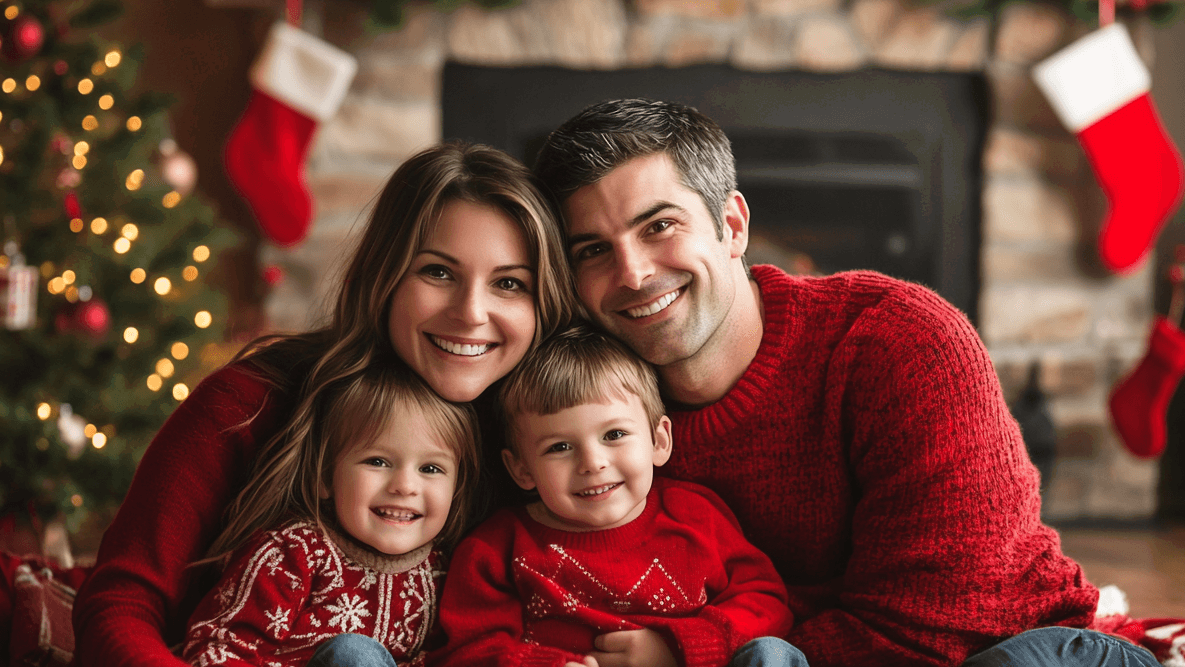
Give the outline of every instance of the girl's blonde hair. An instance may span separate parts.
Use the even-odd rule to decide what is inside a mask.
[[[412,374],[395,354],[388,329],[392,296],[411,263],[437,227],[442,212],[449,203],[461,201],[492,206],[514,221],[525,234],[530,258],[536,270],[535,290],[536,328],[534,344],[568,323],[576,310],[574,290],[554,203],[544,195],[534,175],[522,164],[497,149],[478,144],[447,142],[413,155],[394,172],[380,194],[342,280],[331,322],[323,328],[306,334],[265,336],[250,343],[231,363],[249,360],[245,367],[258,374],[292,401],[289,425],[279,434],[298,438],[313,431],[317,406],[327,388],[359,375],[371,366],[395,364]],[[278,436],[262,447],[257,460],[274,460],[294,444]],[[237,500],[228,510],[228,520],[249,509]],[[218,538],[219,551],[232,550],[240,544]]]
[[[409,369],[397,362],[386,364],[376,364],[326,387],[313,406],[314,419],[299,426],[294,422],[277,434],[257,459],[250,480],[230,506],[228,524],[207,553],[208,559],[217,560],[229,555],[259,529],[276,525],[287,518],[303,518],[323,526],[324,509],[320,497],[322,489],[331,490],[334,465],[345,452],[370,445],[389,426],[397,405],[421,412],[432,431],[422,437],[438,439],[455,455],[455,487],[450,511],[435,544],[448,548],[455,544],[463,533],[470,512],[478,470],[479,426],[472,406],[446,402]]]

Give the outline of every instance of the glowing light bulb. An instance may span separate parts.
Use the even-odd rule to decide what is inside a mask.
[[[82,496],[79,494],[75,494],[71,496],[71,504],[76,507],[81,507],[84,501]]]
[[[195,315],[195,325],[199,328],[208,328],[212,323],[212,315],[207,311],[202,310]]]
[[[66,286],[61,277],[55,277],[48,282],[47,287],[48,291],[52,294],[60,294],[64,291]]]
[[[114,99],[112,95],[108,94],[105,94],[99,98],[98,105],[102,110],[107,110],[111,109],[114,103]]]
[[[138,330],[134,327],[127,327],[123,333],[123,337],[126,342],[130,344],[134,343],[138,340],[139,334]]]
[[[121,235],[131,241],[137,240],[138,235],[138,227],[132,223],[126,223],[121,229]]]
[[[134,132],[140,130],[142,126],[142,122],[140,118],[136,116],[133,116],[128,118],[126,122],[126,126],[128,130]]]
[[[167,358],[162,358],[156,363],[155,368],[157,374],[164,378],[171,377],[175,371],[175,368],[171,360]]]
[[[142,185],[144,178],[144,171],[141,169],[135,169],[126,177],[125,184],[126,188],[130,191],[138,190]]]
[[[179,192],[172,191],[162,197],[162,205],[166,208],[170,209],[173,208],[179,204],[182,198]]]
[[[85,141],[80,141],[75,144],[73,148],[74,154],[79,156],[86,155],[89,150],[89,143]]]
[[[17,84],[14,78],[6,78],[0,86],[0,90],[3,90],[4,93],[12,93],[16,88]]]
[[[88,423],[84,429],[84,435],[88,438],[93,437],[97,432],[97,427],[93,424]]]
[[[183,360],[189,355],[189,347],[184,342],[175,342],[171,347],[171,353],[174,358],[178,360]]]
[[[143,283],[146,279],[146,271],[141,268],[136,268],[131,272],[130,276],[130,280],[135,284],[139,284]]]
[[[52,415],[52,407],[48,403],[42,402],[36,407],[36,413],[39,419],[43,421],[48,420]]]
[[[193,257],[196,262],[205,262],[210,256],[210,251],[208,247],[204,245],[199,245],[193,251]]]
[[[156,293],[162,296],[168,294],[171,288],[171,283],[167,277],[159,277],[154,283],[154,289]]]
[[[75,155],[72,159],[71,163],[74,168],[80,170],[84,168],[87,164],[87,160],[85,156],[79,155]]]
[[[88,115],[83,118],[82,124],[82,128],[87,131],[92,131],[98,128],[99,124],[97,118],[92,115]]]
[[[108,227],[108,223],[106,219],[101,217],[97,217],[92,220],[91,227],[92,232],[99,235],[106,233]]]
[[[163,379],[158,375],[154,373],[147,377],[146,385],[153,392],[159,391],[163,385]]]
[[[76,279],[76,275],[74,271],[70,270],[65,270],[62,275],[62,279],[67,286],[73,284]]]
[[[113,250],[118,254],[125,254],[130,248],[131,243],[126,237],[119,237],[113,244]]]
[[[191,282],[197,279],[198,275],[199,275],[198,270],[195,266],[190,265],[183,269],[182,276],[185,280]]]
[[[84,78],[79,82],[78,87],[78,92],[81,94],[86,95],[92,92],[94,88],[94,84],[92,80],[88,78]]]
[[[70,222],[70,229],[72,232],[79,233],[84,229],[85,225],[84,221],[80,218],[73,218]]]
[[[95,449],[102,449],[106,445],[107,441],[107,436],[100,432],[93,434],[92,440],[92,444]]]
[[[36,91],[41,86],[41,81],[39,77],[35,75],[30,75],[26,80],[25,84],[27,89],[30,91]]]
[[[185,384],[179,383],[173,386],[173,396],[176,400],[181,401],[185,399],[188,396],[189,390]]]
[[[121,53],[116,50],[112,50],[105,55],[104,62],[109,68],[113,68],[119,65],[121,61]]]

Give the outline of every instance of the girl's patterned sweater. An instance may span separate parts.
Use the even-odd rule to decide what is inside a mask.
[[[391,556],[375,553],[330,528],[323,530],[307,521],[293,521],[276,530],[261,531],[233,556],[219,584],[202,600],[191,619],[183,656],[192,665],[303,667],[321,643],[339,634],[348,632],[369,636],[384,644],[401,665],[422,663],[422,649],[434,622],[439,580],[444,574],[442,556],[429,545],[404,555]]]

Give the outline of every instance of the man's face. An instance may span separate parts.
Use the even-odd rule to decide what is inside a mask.
[[[724,239],[718,239],[714,222],[699,194],[680,183],[676,168],[667,155],[662,153],[633,159],[615,169],[598,182],[579,189],[563,204],[569,230],[569,256],[575,273],[578,295],[593,318],[607,331],[622,340],[653,365],[662,366],[692,358],[708,343],[722,326],[736,295],[737,271],[747,241],[747,212],[738,193],[733,193],[725,207]]]

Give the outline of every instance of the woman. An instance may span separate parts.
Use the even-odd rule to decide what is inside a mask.
[[[80,665],[182,665],[168,648],[181,640],[189,615],[216,578],[216,567],[189,567],[204,556],[224,524],[224,514],[258,458],[268,456],[266,445],[283,427],[306,428],[312,423],[312,402],[322,388],[371,364],[405,364],[447,401],[470,402],[509,371],[535,342],[566,323],[572,312],[571,283],[554,212],[523,165],[489,147],[451,143],[421,152],[404,163],[385,185],[344,277],[330,325],[302,335],[264,337],[199,385],[167,421],[146,452],[119,513],[103,539],[95,568],[75,602],[76,662]],[[286,398],[303,389],[304,400],[295,406]]]

